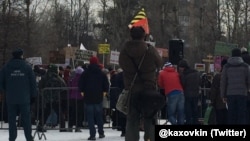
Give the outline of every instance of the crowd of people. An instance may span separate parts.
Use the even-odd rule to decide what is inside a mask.
[[[107,115],[111,117],[112,124],[112,128],[121,131],[121,137],[125,137],[125,141],[138,141],[140,138],[140,131],[144,130],[144,141],[155,141],[155,131],[156,119],[160,117],[156,114],[146,118],[140,111],[137,104],[143,90],[160,90],[166,101],[166,106],[159,112],[164,113],[163,117],[173,125],[200,125],[203,123],[198,119],[203,117],[205,112],[206,108],[201,108],[201,113],[199,110],[200,106],[207,105],[212,106],[215,114],[210,117],[209,124],[222,125],[250,124],[250,102],[249,98],[250,78],[250,56],[247,50],[236,48],[233,49],[229,58],[221,61],[221,71],[214,75],[212,79],[208,80],[207,76],[190,67],[189,62],[185,59],[179,61],[176,65],[168,61],[164,63],[156,49],[145,42],[146,33],[142,27],[133,27],[130,31],[131,39],[125,43],[120,53],[119,60],[120,68],[116,70],[111,67],[107,69],[103,67],[96,56],[90,57],[88,65],[74,67],[68,66],[64,67],[51,64],[47,66],[43,69],[38,66],[31,67],[23,58],[23,49],[18,49],[12,52],[13,58],[1,69],[0,76],[0,89],[5,95],[7,109],[9,128],[9,141],[15,141],[17,137],[16,115],[20,117],[27,141],[33,141],[31,125],[33,124],[32,117],[32,113],[38,113],[36,120],[37,132],[46,132],[46,128],[50,127],[53,128],[59,125],[60,132],[80,132],[86,121],[86,126],[89,130],[89,135],[88,140],[96,140],[96,133],[101,138],[105,137],[104,125]],[[131,97],[129,105],[129,113],[126,115],[116,109],[116,103],[120,93],[124,89],[131,89]],[[204,96],[200,90],[205,87],[209,87],[210,91]],[[109,101],[108,106],[104,103],[105,99]],[[201,97],[209,100],[209,102],[201,100]],[[65,125],[65,121],[68,121],[68,126]],[[143,61],[140,60],[144,56]]]
[[[99,62],[98,58],[94,56],[90,58],[88,65],[74,67],[68,66],[64,67],[51,64],[44,67],[36,66],[33,67],[23,59],[23,49],[18,49],[12,52],[13,57],[1,70],[0,81],[1,95],[3,92],[6,100],[6,112],[0,111],[8,117],[4,121],[9,123],[9,140],[14,141],[17,137],[17,126],[23,127],[27,141],[33,141],[31,125],[37,125],[37,132],[46,132],[46,129],[59,126],[60,132],[72,132],[74,128],[76,132],[81,132],[81,128],[85,127],[89,128],[90,136],[88,140],[96,140],[96,133],[95,124],[98,124],[98,130],[99,138],[104,138],[105,136],[103,128],[103,125],[106,121],[106,114],[111,114],[111,112],[104,113],[103,100],[105,97],[109,97],[111,84],[110,78],[111,74],[115,75],[113,68],[109,70],[103,67]],[[121,136],[124,136],[126,120],[124,123],[119,122],[122,126],[119,127],[122,132]],[[113,78],[112,86],[119,86],[118,82]],[[19,125],[17,125],[16,116],[20,117]],[[112,123],[116,126],[118,127],[118,121]],[[116,91],[113,95],[117,95],[120,91]],[[18,89],[13,89],[13,86],[18,87]],[[65,125],[66,121],[68,121],[68,126]]]

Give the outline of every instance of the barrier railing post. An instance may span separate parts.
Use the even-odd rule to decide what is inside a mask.
[[[1,95],[1,99],[2,97],[1,102],[2,103],[1,110],[1,122],[2,120],[1,124],[1,128],[3,128],[3,124],[4,118],[3,119],[4,115],[3,117],[4,111],[4,104],[5,100],[4,99],[4,95]]]
[[[70,101],[71,99],[69,90],[74,89],[79,89],[76,87],[47,87],[40,90],[38,95],[34,104],[36,104],[36,108],[34,108],[35,112],[35,127],[33,127],[34,132],[32,134],[33,139],[37,138],[40,140],[47,140],[46,134],[45,133],[48,128],[46,128],[46,116],[48,116],[47,109],[51,109],[56,107],[56,113],[60,117],[57,117],[59,125],[54,129],[58,130],[62,129],[62,122],[64,122],[64,124],[67,120],[68,122],[69,125],[69,122],[74,122],[71,124],[75,125],[75,129],[76,128],[81,129],[81,126],[88,126],[82,124],[84,121],[86,124],[86,117],[85,106],[79,104],[84,104],[84,102],[77,99]],[[59,98],[57,99],[59,104],[59,111],[56,104],[55,106],[51,100],[49,100],[50,104],[46,102],[47,98],[44,97],[47,96],[50,98],[50,96],[45,94],[51,94],[51,98],[56,94]],[[4,113],[5,115],[4,109],[5,105],[4,104],[5,101],[2,101],[1,113],[1,117],[0,117],[3,121],[4,117]],[[71,115],[70,112],[71,105],[70,102],[72,102],[72,108],[74,108],[75,113]],[[109,109],[107,113],[110,117],[111,106],[110,105],[110,100],[109,103]],[[56,90],[56,91],[60,91],[60,93],[52,93]],[[62,95],[61,91],[64,95],[65,90],[67,95],[67,96]],[[2,129],[4,125],[2,121],[1,123],[1,127]],[[111,127],[111,122],[109,122],[109,126],[107,127]],[[80,119],[82,121],[81,125],[77,124],[80,123]],[[65,116],[66,120],[65,120],[61,121]],[[46,91],[50,91],[52,92],[51,93],[47,93]],[[64,129],[69,128],[66,125]],[[83,111],[82,108],[77,106],[83,106]],[[79,117],[79,114],[83,115],[81,116],[83,117]],[[76,116],[74,117],[70,118],[72,117],[70,116]],[[118,121],[120,119],[117,119],[117,123]],[[67,98],[67,101],[64,99]],[[74,129],[72,126],[71,129],[73,129]],[[67,105],[67,107],[64,106]],[[73,120],[69,121],[71,119]],[[83,113],[78,113],[81,112]]]

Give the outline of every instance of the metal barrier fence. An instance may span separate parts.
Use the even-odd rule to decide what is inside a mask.
[[[33,125],[35,124],[32,130],[36,130],[34,131],[34,138],[37,134],[39,139],[46,138],[45,134],[43,130],[39,132],[37,130],[41,126],[47,130],[72,130],[77,128],[69,127],[70,118],[72,120],[72,116],[76,119],[72,122],[76,124],[79,120],[82,121],[82,127],[78,128],[83,128],[88,125],[84,125],[86,118],[85,119],[84,109],[78,109],[79,106],[77,106],[79,101],[75,98],[74,100],[70,99],[70,91],[79,89],[76,87],[54,87],[52,88],[45,88],[40,91],[39,95],[36,100],[35,104],[31,106],[33,110],[31,110],[34,120]],[[112,120],[116,120],[117,123],[119,119],[117,113],[112,109],[115,108],[115,104],[113,100],[116,100],[121,91],[120,89],[115,87],[111,87],[110,89],[108,101],[109,106],[105,108],[108,110],[106,114],[110,117],[110,119],[113,115]],[[199,103],[200,111],[200,115],[201,121],[204,116],[204,110],[207,105],[207,97],[211,88],[200,88],[200,105]],[[7,113],[5,100],[4,95],[0,95],[1,108],[1,117],[0,122],[1,121],[0,129],[8,129],[8,127],[4,127],[2,123],[7,122]],[[49,115],[53,114],[53,110],[57,115],[57,124],[49,127],[46,124]],[[83,116],[82,119],[77,119],[80,117],[76,116],[82,111]],[[75,105],[74,114],[76,114],[71,116],[72,110],[72,105]],[[108,127],[112,127],[114,125],[110,126],[111,122],[108,123]],[[84,105],[82,101],[82,107],[84,108]]]
[[[72,90],[76,90],[79,88],[75,87],[48,87],[50,88],[45,88],[41,90],[41,94],[38,96],[37,101],[37,113],[36,118],[37,116],[36,123],[36,129],[34,134],[34,138],[37,134],[40,140],[43,136],[46,140],[46,137],[44,133],[47,130],[73,130],[73,127],[70,127],[66,128],[66,120],[69,123],[71,119],[69,117],[74,115],[70,115],[72,109],[71,108],[72,102],[73,102],[70,98],[70,91]],[[85,115],[84,110],[80,111],[78,111],[78,106],[77,106],[80,101],[74,98],[75,112],[76,115],[82,113],[82,115]],[[78,116],[75,116],[75,126],[77,126],[76,124],[78,120]],[[84,107],[83,102],[81,103],[82,107]],[[50,127],[52,128],[47,128]]]
[[[46,139],[45,133],[43,133],[47,130],[72,130],[77,128],[81,129],[87,126],[86,124],[86,120],[84,110],[84,105],[83,100],[74,99],[70,98],[70,91],[76,90],[79,88],[75,87],[49,87],[41,90],[38,95],[36,101],[32,106],[31,104],[31,112],[34,118],[32,131],[33,130],[35,130],[34,134],[34,138],[37,135],[39,139],[45,138]],[[5,121],[6,124],[8,122],[7,115],[6,105],[4,95],[1,95],[1,110],[0,115],[1,113],[1,117],[0,121],[2,121],[0,127],[0,129],[8,129],[8,127],[4,126],[3,127]],[[110,107],[110,98],[108,98],[106,102],[106,106],[105,107],[107,110],[106,114],[107,114],[110,118],[112,113]],[[57,120],[55,125],[51,124],[52,125],[48,125],[48,120],[49,116],[53,116],[53,112],[56,117],[52,120]],[[81,121],[82,125],[81,127],[77,127],[77,125],[78,121]],[[69,127],[69,122],[73,122],[75,127],[74,129],[73,126]],[[81,113],[83,115],[82,119],[78,119],[79,116],[76,116]],[[115,90],[118,88],[112,87],[111,86],[110,91],[110,92]],[[109,120],[108,125],[109,126],[104,126],[110,128],[111,126],[111,122]],[[20,125],[20,120],[17,119],[17,125]],[[76,115],[72,115],[72,110],[76,112],[73,112]],[[74,121],[69,121],[74,117]],[[117,91],[117,96],[118,98],[119,91]],[[80,104],[81,109],[78,109]],[[72,109],[73,106],[76,109]],[[80,102],[82,103],[77,103]]]

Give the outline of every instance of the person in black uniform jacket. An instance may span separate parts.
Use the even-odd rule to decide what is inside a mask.
[[[17,117],[18,113],[19,111],[21,115],[21,122],[24,129],[25,137],[26,137],[26,141],[33,141],[32,135],[31,122],[31,118],[30,105],[33,100],[37,95],[37,89],[35,76],[31,66],[23,59],[23,51],[22,49],[18,49],[12,52],[13,57],[2,69],[0,73],[0,89],[3,90],[6,95],[8,113],[9,129],[9,141],[15,141],[17,137],[16,115]]]

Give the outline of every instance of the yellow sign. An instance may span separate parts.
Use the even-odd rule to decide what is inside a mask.
[[[99,44],[98,47],[98,53],[101,54],[109,54],[110,52],[110,44]]]

